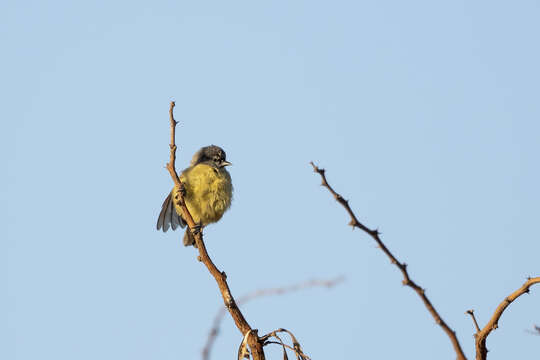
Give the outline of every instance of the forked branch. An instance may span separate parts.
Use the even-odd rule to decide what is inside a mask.
[[[520,296],[526,293],[529,293],[529,289],[532,285],[540,283],[540,277],[536,277],[532,278],[528,278],[526,282],[518,289],[503,300],[496,309],[492,317],[482,330],[478,330],[475,336],[476,360],[485,360],[487,357],[487,351],[486,342],[487,338],[492,331],[498,328],[498,322],[503,313],[508,306]]]
[[[425,290],[416,284],[410,277],[407,270],[407,264],[399,262],[381,240],[377,229],[371,230],[359,221],[346,200],[331,187],[328,183],[325,174],[325,170],[318,168],[312,161],[311,164],[315,172],[322,177],[322,186],[326,187],[333,196],[345,209],[348,213],[351,219],[348,225],[361,229],[373,238],[380,248],[387,256],[390,260],[401,272],[403,276],[403,284],[413,289],[421,299],[427,309],[434,319],[436,323],[440,326],[450,339],[458,360],[465,360],[466,358],[455,333],[446,323],[441,317],[425,294]]]

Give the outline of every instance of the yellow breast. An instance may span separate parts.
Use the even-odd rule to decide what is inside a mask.
[[[199,164],[195,166],[185,169],[181,174],[180,179],[185,186],[186,190],[185,200],[187,207],[195,222],[205,225],[219,221],[226,210],[231,206],[232,194],[233,189],[230,175],[225,168],[217,169],[211,166],[204,164]],[[180,209],[176,210],[180,213]]]

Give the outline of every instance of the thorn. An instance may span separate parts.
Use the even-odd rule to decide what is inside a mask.
[[[224,279],[227,279],[227,275],[226,275],[225,271],[222,271],[221,274]]]
[[[202,262],[202,259],[200,255],[198,257],[197,255],[197,260],[200,262]]]
[[[408,265],[408,264],[404,262],[404,263],[401,264],[404,269],[406,269]]]

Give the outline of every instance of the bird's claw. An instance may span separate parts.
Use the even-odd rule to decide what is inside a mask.
[[[187,196],[186,195],[186,189],[184,183],[181,182],[179,187],[178,191],[182,196],[183,197]]]
[[[181,200],[185,197],[186,193],[185,185],[182,183],[180,183],[180,185],[176,187],[175,188],[173,192],[175,205],[180,206],[181,206],[185,203]]]
[[[195,224],[193,228],[192,227],[191,232],[194,236],[200,233],[202,228],[202,223],[197,223],[199,224]]]

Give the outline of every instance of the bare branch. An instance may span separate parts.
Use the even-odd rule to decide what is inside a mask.
[[[472,310],[467,310],[466,313],[470,315],[474,323],[475,327],[478,333],[480,330],[480,329],[474,314],[474,310],[470,309]]]
[[[175,129],[178,122],[174,120],[173,110],[175,106],[175,102],[171,100],[170,106],[169,113],[171,132],[170,153],[170,159],[166,166],[166,167],[170,174],[174,182],[175,186],[180,186],[180,181],[177,173],[175,168],[176,152],[177,148],[175,144]]]
[[[204,264],[215,279],[217,283],[225,305],[232,317],[237,327],[243,335],[248,337],[247,341],[251,349],[254,360],[265,360],[262,343],[259,340],[256,328],[252,329],[237,306],[228,286],[225,273],[218,270],[209,256],[203,241],[202,230],[193,235],[199,252],[199,260]],[[176,102],[172,101],[170,105],[169,113],[170,117],[171,134],[170,153],[170,159],[167,168],[176,187],[182,186],[175,169],[176,148],[175,141],[175,128],[178,123],[174,120],[173,111]],[[190,232],[195,228],[195,223],[185,203],[181,192],[179,190],[179,199],[177,200],[182,210],[182,216],[186,222]]]
[[[322,280],[316,279],[283,287],[272,288],[257,290],[241,297],[237,301],[237,305],[240,306],[252,300],[260,297],[276,295],[281,295],[315,287],[322,287],[331,288],[344,281],[344,277],[342,276],[328,280]],[[210,351],[216,339],[219,332],[219,328],[228,308],[221,307],[214,318],[213,325],[208,335],[207,341],[202,351],[202,360],[209,360],[210,356]]]
[[[529,289],[532,285],[540,283],[540,277],[536,277],[534,278],[529,278],[522,286],[507,297],[499,304],[489,322],[485,325],[483,329],[475,334],[476,342],[475,346],[476,348],[476,360],[485,360],[488,352],[486,345],[487,338],[492,331],[498,328],[498,322],[503,313],[508,306],[520,296],[526,293],[529,293]]]
[[[403,276],[403,284],[410,287],[416,292],[423,302],[425,306],[436,322],[448,336],[452,344],[458,360],[465,360],[466,358],[455,333],[446,323],[441,317],[425,294],[425,290],[416,284],[410,277],[407,270],[407,264],[399,262],[381,240],[377,229],[372,230],[361,223],[357,218],[349,206],[347,201],[330,186],[327,182],[324,169],[319,169],[312,161],[311,164],[315,172],[322,177],[322,186],[326,187],[333,196],[345,209],[348,213],[351,219],[349,223],[352,227],[356,227],[362,230],[372,237],[376,242],[381,250],[385,253],[390,260],[401,272]]]

